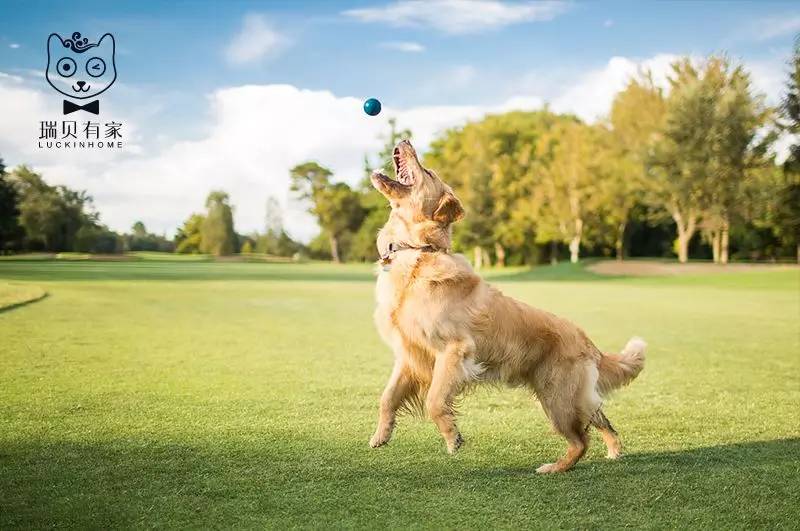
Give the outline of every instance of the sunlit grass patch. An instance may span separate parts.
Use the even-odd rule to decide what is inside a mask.
[[[35,301],[44,297],[47,293],[40,287],[35,285],[4,282],[0,281],[0,311],[18,306],[26,303]]]

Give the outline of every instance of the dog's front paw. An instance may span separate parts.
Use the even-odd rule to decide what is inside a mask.
[[[453,441],[448,442],[448,454],[455,454],[463,444],[464,440],[461,434],[459,432]]]
[[[375,448],[385,445],[389,441],[389,437],[381,433],[377,432],[371,437],[369,443],[370,447]]]

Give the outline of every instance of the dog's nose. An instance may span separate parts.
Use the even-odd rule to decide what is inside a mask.
[[[86,83],[85,81],[77,81],[76,84],[80,87],[78,88],[83,88]]]

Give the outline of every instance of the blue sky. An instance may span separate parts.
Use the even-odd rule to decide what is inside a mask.
[[[29,1],[5,1],[0,7],[4,48],[0,57],[0,70],[7,72],[17,69],[42,69],[43,41],[50,32],[96,34],[112,31],[119,42],[121,79],[127,83],[163,92],[182,91],[191,99],[217,87],[246,84],[287,83],[304,88],[330,90],[337,94],[358,96],[376,95],[391,105],[410,105],[448,102],[481,104],[496,99],[498,93],[521,72],[590,68],[612,56],[647,57],[664,52],[701,55],[722,50],[748,61],[768,61],[785,54],[793,34],[791,30],[767,39],[764,30],[774,22],[795,21],[795,33],[800,30],[800,7],[791,2],[579,2],[567,4],[553,20],[527,22],[454,34],[424,25],[394,27],[390,23],[363,22],[342,12],[387,3],[318,1],[250,2],[235,1],[155,2],[60,2]],[[226,60],[225,50],[248,14],[259,14],[287,41],[281,52],[258,61],[235,65]],[[398,79],[420,82],[437,75],[443,68],[468,64],[482,75],[476,86],[449,93],[430,91],[420,94]],[[424,52],[410,53],[381,47],[386,42],[416,42],[425,48]],[[450,16],[443,6],[440,17]],[[14,42],[19,48],[7,48]]]
[[[26,162],[42,170],[50,180],[90,189],[106,222],[122,230],[141,216],[152,228],[169,232],[194,209],[198,211],[209,186],[226,186],[237,204],[237,221],[243,230],[259,228],[261,206],[269,194],[279,196],[299,234],[307,235],[313,230],[287,197],[285,168],[294,158],[313,157],[331,165],[344,180],[356,181],[364,153],[376,146],[387,116],[396,115],[424,144],[439,130],[495,110],[535,107],[550,101],[558,111],[573,112],[590,121],[600,119],[626,76],[642,65],[666,75],[670,59],[686,54],[696,57],[724,51],[750,68],[755,87],[773,101],[779,96],[793,37],[800,32],[800,8],[796,2],[542,2],[481,0],[401,1],[163,2],[7,1],[0,3],[0,89],[8,112],[17,113],[17,122],[0,125],[0,154],[11,164]],[[96,38],[108,31],[116,35],[119,81],[104,95],[112,112],[129,125],[129,150],[114,156],[45,153],[32,147],[27,127],[55,110],[61,101],[47,89],[41,74],[46,65],[45,40],[52,31],[66,36],[74,31]],[[232,135],[247,151],[226,144],[227,160],[236,159],[231,177],[215,179],[203,175],[169,176],[170,168],[186,166],[192,150],[220,151],[222,131],[227,143]],[[358,111],[361,99],[377,96],[388,110],[373,121]],[[156,167],[162,173],[146,192],[124,183],[134,177],[145,185],[140,174]],[[191,184],[202,190],[187,199],[186,211],[173,208],[181,186]],[[136,208],[144,200],[151,200],[152,210],[138,215]],[[221,172],[221,161],[206,160],[210,172]]]

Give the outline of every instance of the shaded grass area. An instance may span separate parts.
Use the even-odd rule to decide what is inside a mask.
[[[604,409],[623,437],[626,456],[619,462],[606,461],[599,437],[574,472],[540,477],[533,470],[563,453],[563,441],[553,435],[532,397],[520,390],[481,388],[462,400],[460,426],[468,442],[458,456],[448,456],[431,422],[404,416],[388,448],[368,449],[380,392],[391,369],[391,355],[372,329],[372,270],[366,266],[171,263],[155,271],[146,263],[47,263],[20,268],[17,262],[0,263],[0,278],[41,285],[52,296],[0,316],[0,528],[83,527],[362,527],[695,528],[794,527],[800,515],[795,501],[800,497],[800,295],[793,278],[778,272],[737,273],[698,279],[615,279],[496,282],[508,294],[576,320],[603,349],[618,350],[633,333],[644,336],[651,345],[646,370],[632,386],[614,395]]]
[[[565,261],[554,265],[541,265],[533,267],[520,266],[490,269],[484,272],[484,276],[491,281],[510,282],[553,281],[571,281],[578,282],[585,281],[608,280],[619,277],[598,274],[587,269],[586,265],[594,262],[594,259],[575,264]]]
[[[767,528],[791,524],[787,519],[796,513],[799,438],[697,448],[683,451],[634,454],[619,464],[594,460],[572,474],[549,479],[534,474],[526,462],[504,454],[501,465],[490,462],[474,463],[433,453],[434,457],[390,458],[386,452],[366,452],[363,445],[326,439],[316,441],[304,436],[302,441],[267,438],[259,443],[231,443],[231,439],[203,440],[201,445],[189,446],[133,441],[98,444],[74,443],[40,444],[8,448],[16,459],[29,462],[24,480],[11,485],[16,491],[4,500],[18,511],[33,499],[37,502],[9,516],[4,525],[88,527],[207,527],[215,524],[220,527],[346,527],[407,526],[464,528],[485,525],[516,528],[587,527],[615,528],[628,527]],[[519,448],[535,454],[535,448]]]
[[[374,281],[374,266],[370,264],[335,264],[315,262],[297,264],[287,263],[213,262],[198,259],[169,260],[163,257],[155,260],[120,262],[104,261],[74,263],[65,261],[19,260],[0,262],[0,278],[21,280],[96,281],[199,281],[208,280],[293,281],[328,281],[333,282]]]

